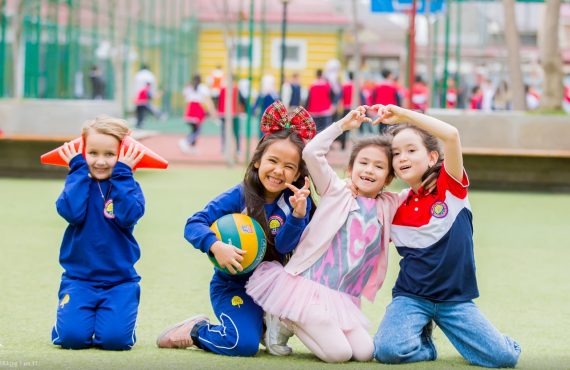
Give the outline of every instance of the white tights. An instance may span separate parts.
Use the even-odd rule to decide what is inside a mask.
[[[301,323],[297,322],[292,322],[293,330],[298,337],[305,345],[312,352],[323,361],[330,363],[346,362],[352,359],[359,361],[368,361],[372,359],[374,348],[373,340],[371,336],[364,327],[357,327],[348,331],[342,330],[338,324],[326,319],[327,315],[319,306],[312,306],[313,309],[308,316],[306,322]]]

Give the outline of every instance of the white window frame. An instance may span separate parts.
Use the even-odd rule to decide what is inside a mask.
[[[307,40],[299,38],[286,38],[286,46],[290,47],[295,46],[299,47],[299,59],[295,61],[285,60],[285,68],[292,69],[302,69],[306,68],[307,64]],[[281,68],[281,52],[282,42],[281,38],[272,38],[271,57],[271,66],[274,68]]]
[[[257,68],[260,66],[261,54],[260,40],[259,37],[253,37],[253,51],[252,55],[253,67]],[[248,47],[249,43],[249,37],[243,37],[236,41],[234,52],[232,56],[232,64],[236,67],[238,64],[237,52],[239,44],[240,45]],[[249,58],[248,54],[240,55],[240,66],[245,67],[249,67]]]

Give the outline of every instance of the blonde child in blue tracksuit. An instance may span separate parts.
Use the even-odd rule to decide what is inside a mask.
[[[244,251],[219,241],[209,226],[222,216],[233,213],[245,213],[257,220],[263,228],[268,238],[268,245],[264,260],[284,262],[285,255],[293,251],[309,221],[311,207],[307,170],[301,156],[305,144],[304,140],[314,136],[314,124],[306,112],[289,117],[286,109],[280,102],[276,102],[266,110],[262,119],[262,130],[267,133],[259,143],[248,166],[243,182],[225,192],[207,204],[205,208],[188,219],[185,229],[185,237],[194,247],[216,258],[219,265],[228,269],[231,275],[216,268],[210,284],[210,299],[219,324],[212,323],[206,315],[195,316],[164,331],[156,340],[159,348],[185,348],[193,346],[218,354],[233,356],[254,356],[258,351],[263,329],[263,310],[246,294],[245,285],[252,273],[239,275],[234,272],[243,270],[240,264]],[[237,305],[235,297],[240,297]]]
[[[59,260],[64,270],[58,295],[59,299],[56,322],[52,330],[52,342],[64,348],[77,349],[96,347],[108,350],[130,350],[135,343],[135,326],[140,296],[139,277],[134,266],[140,256],[140,248],[133,235],[133,227],[144,214],[145,200],[139,184],[134,180],[132,169],[145,154],[135,145],[119,149],[120,144],[129,131],[123,120],[108,117],[100,117],[86,123],[83,129],[84,143],[76,150],[72,143],[66,143],[58,153],[69,164],[70,170],[65,182],[65,186],[56,203],[57,212],[69,223],[62,241]],[[80,155],[85,145],[84,156]]]

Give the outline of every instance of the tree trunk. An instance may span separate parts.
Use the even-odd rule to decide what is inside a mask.
[[[526,105],[523,81],[521,68],[520,47],[520,43],[517,29],[515,7],[515,0],[503,0],[505,23],[505,38],[508,54],[508,65],[511,84],[509,89],[512,94],[512,102],[514,110],[526,110]]]
[[[110,38],[112,46],[111,60],[114,72],[114,99],[118,104],[121,110],[123,110],[124,104],[123,98],[124,78],[122,64],[125,57],[128,61],[128,55],[124,55],[125,49],[124,44],[125,40],[124,35],[125,23],[129,21],[124,20],[118,21],[119,17],[115,15],[121,11],[120,6],[116,0],[110,2],[111,8],[117,10],[109,14],[111,23],[114,30],[113,39]]]
[[[434,66],[434,60],[433,56],[437,51],[434,47],[434,31],[435,19],[431,13],[431,0],[425,0],[425,7],[426,11],[425,15],[427,27],[427,42],[426,55],[425,55],[427,67],[426,80],[426,84],[428,87],[428,96],[427,107],[428,109],[432,107],[433,99],[432,93],[433,77],[432,73]],[[412,95],[410,90],[410,100]],[[460,70],[460,66],[458,66],[458,71]],[[433,17],[433,23],[431,22]]]
[[[125,64],[129,65],[130,61],[129,57],[132,33],[131,30],[133,19],[129,15],[126,20],[121,14],[129,14],[129,8],[132,2],[113,0],[111,3],[112,9],[118,10],[112,14],[111,19],[114,29],[112,43],[112,52],[111,56],[114,70],[114,88],[115,86],[114,99],[126,115],[128,103],[128,84],[127,79],[128,73],[125,69]]]
[[[221,127],[225,139],[223,151],[226,163],[230,168],[235,164],[236,148],[233,138],[233,117],[232,113],[233,93],[233,87],[234,83],[233,78],[233,71],[232,58],[237,42],[234,38],[232,30],[232,22],[229,11],[228,0],[223,0],[223,7],[224,21],[222,27],[226,49],[225,94],[225,112]],[[238,12],[238,17],[240,16]]]
[[[544,72],[543,87],[543,95],[541,99],[540,106],[540,110],[558,110],[562,109],[563,90],[563,82],[562,61],[559,44],[559,23],[561,0],[547,0],[544,21],[542,24],[542,34],[539,40],[539,44],[542,67]]]
[[[352,0],[353,25],[354,49],[354,60],[355,68],[353,76],[353,81],[352,102],[351,109],[354,109],[361,104],[360,99],[360,93],[361,89],[360,82],[361,81],[360,72],[362,65],[362,61],[360,44],[358,34],[359,34],[358,25],[358,15],[357,11],[358,7],[357,0]]]
[[[15,5],[16,11],[12,21],[13,38],[12,42],[13,62],[13,70],[12,75],[14,92],[13,97],[17,99],[23,98],[24,94],[24,84],[25,62],[25,48],[23,48],[22,36],[23,30],[24,3],[24,0],[18,0]]]
[[[124,69],[123,68],[124,58],[128,59],[128,55],[124,55],[128,53],[128,50],[126,48],[121,46],[121,49],[117,51],[117,55],[116,55],[111,58],[114,72],[114,100],[117,104],[123,114],[126,116],[127,111],[125,97],[125,91],[126,87],[124,83],[125,79]]]

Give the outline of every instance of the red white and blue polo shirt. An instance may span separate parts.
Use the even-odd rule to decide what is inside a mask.
[[[464,170],[462,183],[451,177],[443,166],[437,181],[437,192],[430,194],[417,194],[410,190],[407,200],[398,208],[392,226],[391,237],[401,257],[399,275],[393,290],[393,296],[407,296],[423,298],[437,302],[459,302],[471,300],[479,296],[476,280],[473,241],[472,213],[467,195],[468,179]]]

